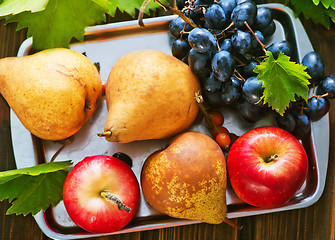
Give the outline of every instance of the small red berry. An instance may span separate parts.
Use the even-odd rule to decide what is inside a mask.
[[[229,134],[225,133],[221,133],[217,135],[215,139],[219,146],[223,148],[228,147],[230,146],[231,140]]]

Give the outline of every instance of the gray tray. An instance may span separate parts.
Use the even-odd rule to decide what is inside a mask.
[[[71,44],[70,48],[79,52],[84,52],[92,62],[99,62],[101,66],[101,80],[106,81],[109,73],[116,60],[124,54],[133,50],[150,48],[160,50],[171,55],[171,38],[168,32],[168,23],[177,16],[166,16],[143,20],[146,28],[139,28],[137,20],[96,26],[86,28],[85,41]],[[262,214],[306,207],[315,203],[320,197],[324,188],[327,170],[329,146],[329,120],[327,114],[322,119],[312,124],[311,135],[302,141],[308,153],[310,166],[307,180],[292,200],[284,206],[279,208],[263,209],[250,206],[241,201],[228,186],[227,192],[228,218],[234,218]],[[126,152],[133,160],[134,164],[133,169],[138,179],[143,162],[151,153],[165,145],[168,140],[153,140],[122,144],[108,142],[103,138],[99,138],[96,134],[102,131],[107,114],[107,109],[104,96],[100,105],[92,117],[79,132],[72,137],[72,143],[65,148],[58,156],[56,160],[71,160],[75,163],[90,155],[105,154],[111,155],[116,152]],[[12,141],[17,168],[32,166],[42,162],[48,161],[61,145],[61,142],[43,141],[30,134],[23,126],[11,110],[11,125]],[[298,62],[308,52],[314,50],[301,23],[289,8],[279,4],[267,4],[263,6],[272,7],[277,28],[275,33],[266,44],[282,39],[288,39],[293,45],[295,50],[293,56]],[[45,212],[39,212],[35,217],[37,223],[43,232],[49,237],[55,239],[74,239],[101,236],[101,234],[93,234],[85,232],[74,224],[69,217],[61,201],[56,207],[51,207]],[[141,195],[140,207],[135,217],[124,229],[106,235],[134,232],[167,227],[195,224],[199,222],[167,217],[151,208]],[[254,124],[249,124],[241,120],[234,111],[222,108],[225,118],[225,126],[231,132],[240,135],[249,130],[258,126],[273,125],[273,119],[268,117]],[[32,39],[27,39],[19,49],[18,56],[28,55],[32,45]],[[198,131],[209,134],[203,124],[192,125],[191,130]]]

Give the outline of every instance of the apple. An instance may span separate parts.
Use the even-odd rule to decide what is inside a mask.
[[[272,208],[281,206],[287,203],[293,197],[303,184],[307,174],[308,168],[308,157],[302,144],[290,133],[280,128],[268,126],[269,127],[261,127],[250,130],[237,139],[232,145],[227,157],[227,170],[230,182],[232,187],[239,198],[249,204],[257,207]]]
[[[116,231],[121,229],[131,221],[137,211],[140,194],[139,183],[131,168],[125,163],[117,158],[105,155],[88,156],[74,166],[66,177],[63,187],[63,201],[66,209],[71,219],[80,227],[89,232],[96,233],[107,233]]]

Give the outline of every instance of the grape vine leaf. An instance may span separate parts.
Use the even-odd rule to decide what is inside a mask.
[[[310,76],[305,72],[306,67],[300,64],[290,61],[290,58],[281,52],[279,54],[277,59],[275,59],[270,51],[266,51],[267,56],[263,62],[257,65],[253,72],[259,73],[257,74],[258,81],[263,81],[262,85],[264,89],[262,98],[265,104],[267,103],[270,107],[282,116],[289,105],[291,101],[295,101],[297,95],[307,101],[307,95]]]
[[[136,14],[136,10],[139,10],[144,0],[92,0],[94,1],[100,5],[108,8],[109,9],[107,13],[112,16],[114,16],[116,12],[117,8],[118,9],[122,12],[124,12],[128,13],[131,17],[135,18]],[[155,10],[160,7],[160,5],[152,0],[153,1],[150,1],[146,8],[144,13],[148,15],[150,14],[150,10]],[[167,1],[163,0],[162,3],[167,3]]]
[[[44,10],[48,2],[48,0],[31,0],[27,1],[21,0],[5,0],[1,3],[0,8],[0,16],[4,16],[13,14],[17,14],[21,12],[26,11],[36,12]]]
[[[102,22],[106,19],[105,13],[105,9],[90,0],[80,0],[80,4],[77,0],[64,0],[60,1],[56,0],[49,0],[49,2],[43,11],[33,13],[26,11],[19,14],[6,17],[6,22],[18,22],[17,30],[28,28],[27,37],[33,37],[33,49],[40,50],[57,47],[68,47],[70,41],[74,36],[78,41],[83,41],[84,32],[86,26]]]
[[[307,19],[311,19],[314,23],[323,25],[326,29],[330,29],[330,23],[331,21],[335,22],[335,16],[334,12],[335,8],[335,1],[325,0],[286,0],[286,3],[290,3],[289,2],[293,5],[295,12],[297,15],[302,14]],[[321,2],[322,4],[319,3]]]
[[[0,201],[7,199],[11,203],[11,207],[7,210],[6,214],[14,214],[18,215],[22,214],[25,216],[30,213],[34,216],[41,210],[45,211],[51,204],[54,206],[62,199],[62,194],[63,184],[68,172],[65,168],[71,165],[71,161],[61,161],[59,162],[54,162],[42,164],[31,167],[5,171],[0,173]]]

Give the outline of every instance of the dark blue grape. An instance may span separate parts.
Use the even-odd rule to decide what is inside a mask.
[[[231,14],[231,20],[237,28],[245,28],[245,23],[246,21],[251,28],[256,19],[257,11],[257,5],[250,1],[246,1],[237,5],[233,10]]]
[[[180,17],[178,17],[174,19],[170,22],[169,27],[169,31],[172,37],[177,38],[181,37],[180,36],[181,31],[183,30],[185,25],[185,21]]]
[[[224,11],[226,15],[226,19],[230,19],[230,16],[233,10],[236,7],[237,3],[236,5],[236,0],[220,0],[219,3],[222,8]]]
[[[292,133],[293,133],[294,137],[295,136],[299,139],[301,139],[305,137],[310,131],[311,127],[310,120],[306,114],[302,113],[303,114],[299,114],[295,115],[295,120],[296,124],[295,128]]]
[[[250,123],[254,123],[260,120],[263,116],[263,112],[264,108],[259,107],[256,105],[252,104],[245,100],[241,100],[237,105],[237,110],[241,118]]]
[[[207,105],[214,108],[215,107],[220,107],[224,106],[224,104],[221,97],[221,90],[211,91],[209,91],[205,89],[203,89],[202,94],[203,98]]]
[[[258,63],[254,61],[250,61],[249,63],[244,66],[243,66],[242,70],[243,68],[243,72],[246,76],[247,77],[255,76],[256,74],[253,70],[256,68],[257,64]]]
[[[234,72],[235,66],[235,62],[233,56],[230,52],[224,50],[216,53],[213,58],[211,63],[211,67],[214,73],[215,77],[221,81],[224,81],[232,76]]]
[[[176,5],[179,10],[183,9],[185,2],[185,0],[176,0]]]
[[[220,5],[218,4],[213,4],[207,8],[205,13],[204,16],[209,28],[214,29],[222,29],[225,27],[226,23],[226,16],[224,11]]]
[[[310,119],[312,121],[317,121],[323,117],[329,110],[330,104],[328,99],[321,97],[314,96],[308,100],[306,112],[306,114]]]
[[[271,21],[269,25],[261,29],[259,29],[263,34],[264,37],[267,38],[273,35],[276,30],[276,25],[274,21]]]
[[[121,152],[117,152],[113,154],[112,157],[114,157],[124,162],[125,163],[130,167],[131,167],[133,166],[133,162],[131,158],[126,154]]]
[[[211,65],[211,54],[207,53],[200,53],[198,52],[193,49],[192,48],[189,52],[188,57],[188,64],[190,67],[193,73],[197,75],[200,79],[205,78],[209,76]]]
[[[249,77],[244,83],[242,87],[242,92],[245,99],[250,103],[254,105],[263,106],[263,101],[261,100],[262,94],[263,96],[264,89],[262,86],[262,81],[258,82],[258,80],[256,76],[251,76],[253,77]]]
[[[309,81],[312,83],[317,83],[325,77],[325,66],[322,58],[319,53],[313,51],[308,53],[303,57],[301,64],[307,67],[307,72],[310,76],[312,79]]]
[[[264,37],[262,32],[258,30],[255,30],[254,32],[255,36],[252,36],[252,48],[255,49],[260,49],[261,47],[260,42],[259,44],[258,40],[262,43],[264,43],[265,38]],[[256,38],[257,36],[257,40]]]
[[[224,82],[223,81],[222,88],[222,99],[225,104],[230,105],[235,103],[240,98],[242,89],[242,85],[240,80],[234,77],[232,77]]]
[[[280,52],[284,53],[286,56],[290,56],[291,58],[292,53],[292,49],[290,44],[289,42],[285,40],[280,40],[282,41],[277,41],[271,44],[267,49],[268,51],[272,52],[274,58],[277,59]]]
[[[189,33],[188,40],[188,41],[191,47],[197,51],[201,53],[208,53],[213,52],[216,48],[216,40],[213,34],[206,29],[204,28],[195,28]]]
[[[236,52],[242,55],[244,55],[251,52],[252,48],[252,36],[249,32],[241,31],[243,30],[238,30],[232,35],[231,39],[233,48],[237,51]]]
[[[181,59],[188,55],[189,52],[191,48],[186,40],[180,39],[175,39],[172,44],[171,48],[172,54],[173,56],[179,59]]]
[[[325,79],[322,80],[318,86],[316,92],[316,94],[321,95],[328,94],[328,95],[323,97],[330,99],[331,99],[335,98],[335,76],[334,74],[330,74],[326,76]]]
[[[293,132],[294,128],[295,130],[296,122],[295,117],[292,113],[288,112],[284,112],[286,113],[282,116],[276,113],[275,120],[278,126],[279,127],[289,132]]]
[[[232,43],[230,38],[226,38],[220,43],[219,48],[220,46],[220,50],[224,50],[230,52],[232,52],[233,46],[232,48]]]
[[[211,72],[210,76],[205,80],[203,88],[207,91],[212,92],[214,92],[220,90],[222,86],[222,81],[219,81],[215,76],[213,72]]]
[[[271,9],[270,9],[266,7],[258,7],[257,10],[256,23],[256,27],[257,29],[261,29],[266,27],[270,24],[273,19],[272,13]]]

